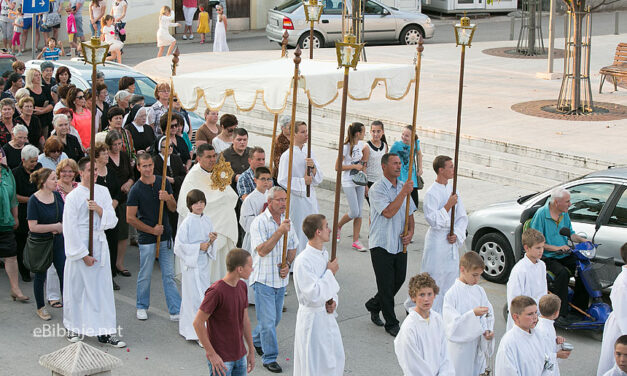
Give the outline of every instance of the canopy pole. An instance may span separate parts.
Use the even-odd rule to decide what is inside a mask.
[[[273,134],[272,132],[271,146],[269,168],[273,177],[274,175],[274,171],[278,166],[274,166],[275,152],[275,148],[277,133],[278,115],[276,112],[274,115]],[[286,29],[282,37],[282,50],[281,57],[286,57],[286,52],[289,34]]]
[[[461,44],[461,53],[460,74],[459,85],[458,104],[457,115],[456,134],[455,143],[454,166],[454,172],[453,181],[452,194],[456,194],[457,183],[458,173],[458,162],[460,138],[461,122],[462,101],[463,87],[464,72],[465,60],[465,45]],[[454,227],[456,204],[451,209],[451,218],[449,235],[451,236],[454,235]]]
[[[90,194],[90,201],[94,201],[95,188],[94,186],[95,182],[94,178],[95,172],[95,142],[96,124],[95,120],[96,110],[96,101],[92,99],[91,110],[91,124],[90,147],[89,153],[90,155],[90,180],[89,184]],[[94,216],[94,211],[89,209],[89,222],[88,245],[88,254],[93,257],[93,238]],[[92,93],[95,93],[97,68],[95,63],[92,63]],[[32,38],[35,39],[35,33],[33,32]]]
[[[307,158],[311,158],[311,153],[312,121],[312,104],[310,99],[308,97],[308,120],[307,125],[308,129],[307,150]],[[314,55],[314,46],[313,42],[314,30],[314,20],[310,21],[309,46],[309,59],[313,61]],[[311,186],[306,184],[306,197],[310,197]],[[313,167],[306,167],[306,176],[310,176],[312,173]]]
[[[410,157],[408,175],[408,180],[413,179],[413,167],[415,159],[415,137],[417,124],[417,110],[419,94],[421,63],[421,56],[424,49],[422,36],[420,34],[417,49],[417,53],[415,69],[415,87],[413,107],[413,112],[411,136]],[[407,236],[408,230],[408,221],[410,205],[411,195],[407,195],[406,200],[405,217],[403,237]],[[403,244],[403,253],[407,253],[407,245]]]
[[[168,107],[167,124],[165,132],[166,136],[166,146],[164,152],[164,156],[161,185],[161,190],[165,191],[166,187],[167,165],[169,155],[170,135],[171,124],[173,108],[173,96],[174,98],[173,80],[171,76],[170,81],[170,93],[168,103]],[[179,59],[179,51],[177,47],[173,54],[172,63],[172,76],[176,76],[176,69]],[[159,205],[158,225],[162,225],[162,219],[164,208],[164,201],[160,200]],[[158,234],[156,244],[156,258],[158,258],[159,254],[161,235]]]
[[[287,195],[286,206],[285,219],[289,219],[290,207],[292,172],[293,162],[294,133],[294,129],[296,113],[299,73],[299,65],[301,61],[300,57],[301,53],[300,47],[297,47],[294,53],[295,56],[293,60],[295,64],[294,68],[293,87],[292,114],[290,128],[290,139],[288,171],[287,188]],[[285,268],[286,262],[288,241],[287,238],[288,234],[286,233],[283,237],[283,244],[281,268]]]

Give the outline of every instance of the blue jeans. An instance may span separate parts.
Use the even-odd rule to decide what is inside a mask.
[[[257,321],[257,325],[252,333],[254,346],[258,347],[262,347],[264,353],[262,357],[263,364],[268,364],[276,361],[278,354],[278,344],[276,336],[276,329],[281,319],[285,291],[285,287],[279,288],[273,288],[257,282],[253,284],[255,296],[255,308]]]
[[[174,280],[174,256],[172,248],[172,240],[160,242],[159,264],[161,269],[163,287],[168,308],[169,314],[179,314],[181,301],[181,298]],[[150,244],[139,244],[140,260],[140,269],[138,274],[137,287],[137,301],[136,305],[137,309],[148,309],[150,304],[150,295],[151,275],[154,267],[154,263],[156,255],[156,243]]]
[[[247,358],[245,354],[243,357],[238,360],[234,361],[224,362],[226,369],[226,376],[247,376]],[[212,364],[208,360],[208,365],[210,372],[210,376],[217,376],[220,374],[214,374],[212,370]]]
[[[59,278],[61,293],[63,290],[63,286],[64,266],[66,258],[64,248],[64,241],[62,235],[56,235],[54,239],[53,256],[53,264]],[[47,277],[47,271],[37,273],[36,272],[33,285],[37,309],[39,309],[45,306],[44,291],[44,287]]]
[[[101,23],[99,22],[96,23],[96,28],[94,28],[93,23],[92,25],[91,20],[89,24],[92,35],[93,36],[100,37],[101,31]]]

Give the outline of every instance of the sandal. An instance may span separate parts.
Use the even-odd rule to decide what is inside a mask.
[[[62,308],[63,306],[63,304],[59,301],[48,301],[48,303],[51,307],[56,308]]]
[[[119,274],[125,277],[131,277],[131,273],[127,270],[129,269],[120,270],[116,268],[118,274]]]

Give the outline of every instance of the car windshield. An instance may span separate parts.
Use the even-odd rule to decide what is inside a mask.
[[[4,59],[0,59],[0,74],[4,73],[8,71],[12,73],[13,71],[12,65],[14,61],[14,60],[7,58],[2,58]]]
[[[148,77],[134,77],[136,81],[135,84],[135,94],[143,95],[145,99],[145,105],[150,106],[156,102],[154,95],[154,91],[157,84]],[[110,97],[113,98],[118,90],[118,86],[119,78],[105,78],[105,83]],[[88,83],[91,85],[91,82]]]
[[[291,13],[303,4],[301,0],[288,0],[288,1],[276,7],[275,6],[275,10],[281,11],[287,13]]]

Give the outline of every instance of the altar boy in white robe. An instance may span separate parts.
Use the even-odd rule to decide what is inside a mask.
[[[423,203],[423,209],[426,221],[430,226],[425,236],[424,249],[421,266],[421,272],[428,272],[435,280],[440,289],[440,294],[435,298],[433,310],[441,314],[444,296],[448,290],[454,283],[458,275],[459,255],[459,250],[463,245],[466,235],[466,230],[468,222],[468,218],[463,205],[457,194],[452,194],[452,185],[448,181],[454,177],[454,165],[452,159],[447,156],[440,155],[433,160],[433,168],[437,175],[436,180],[426,193]],[[455,213],[454,234],[450,236],[451,212],[454,205]],[[406,300],[406,308],[411,307],[411,303]]]
[[[215,249],[213,245],[218,235],[213,231],[213,225],[209,215],[203,214],[206,200],[204,192],[193,188],[187,195],[186,199],[188,208],[190,212],[179,226],[175,240],[174,253],[181,259],[182,279],[182,295],[179,324],[179,333],[187,340],[199,340],[193,325],[193,321],[205,295],[206,290],[211,286],[211,279],[210,260],[215,260]]]
[[[627,376],[627,335],[622,335],[615,341],[614,348],[614,366],[606,372],[603,376]]]
[[[538,309],[534,299],[527,296],[519,296],[513,299],[509,308],[515,324],[513,328],[507,331],[500,341],[496,357],[495,371],[495,375],[500,376],[518,375],[523,376],[534,376],[547,375],[547,371],[553,368],[553,364],[542,340],[535,329],[538,319],[537,313]]]
[[[547,376],[559,376],[560,374],[558,363],[558,359],[566,359],[570,356],[570,351],[562,350],[562,345],[565,341],[564,337],[557,336],[554,324],[560,313],[561,300],[556,294],[547,294],[540,299],[538,306],[541,315],[536,326],[536,330],[546,346],[548,353],[554,366],[552,370],[548,370]]]
[[[89,180],[95,181],[98,175],[97,166],[94,167],[94,176],[90,172],[90,158],[82,158],[78,164],[81,183],[66,196],[63,218],[63,227],[66,261],[64,272],[64,290],[63,323],[68,332],[67,339],[73,343],[80,341],[82,336],[97,336],[99,342],[121,349],[127,345],[116,338],[117,327],[109,251],[104,231],[116,227],[117,218],[112,206],[112,199],[106,187],[94,184],[94,201],[89,200],[90,195]],[[91,255],[88,247],[89,231],[89,211],[93,211],[93,252]]]
[[[445,332],[445,326],[440,315],[432,309],[435,296],[439,293],[439,288],[433,278],[427,273],[421,273],[411,278],[409,284],[409,294],[415,306],[403,322],[394,342],[394,348],[400,366],[405,376],[455,376],[455,370],[448,354]]]
[[[307,123],[300,121],[296,121],[294,128],[294,142],[292,164],[292,181],[291,186],[290,209],[289,217],[295,230],[299,240],[299,246],[297,250],[297,254],[301,252],[305,247],[307,243],[307,239],[302,230],[302,222],[307,215],[319,213],[319,208],[314,187],[320,184],[323,180],[323,176],[318,164],[312,153],[312,158],[307,158],[307,148],[305,147],[308,137]],[[287,190],[287,185],[289,165],[289,156],[290,148],[281,155],[279,166],[277,181],[280,186]],[[306,171],[308,167],[312,167],[314,171],[308,176],[306,176]],[[310,197],[306,197],[306,187],[310,185]]]
[[[485,266],[482,258],[475,252],[465,252],[460,259],[460,275],[444,297],[443,319],[446,324],[446,335],[448,342],[448,351],[455,368],[456,376],[475,376],[481,374],[485,371],[488,359],[494,351],[494,311],[483,288],[478,283]]]
[[[511,270],[507,285],[507,301],[509,306],[515,297],[523,295],[532,297],[538,305],[541,298],[548,293],[546,278],[546,268],[545,264],[541,259],[544,249],[545,238],[540,232],[531,228],[529,228],[522,233],[522,242],[525,252],[525,256],[518,261]],[[507,320],[507,330],[511,329],[514,325],[511,313]]]
[[[296,321],[294,344],[294,374],[304,376],[341,376],[344,372],[345,355],[341,335],[336,319],[336,312],[338,297],[339,285],[334,276],[339,268],[337,260],[329,261],[329,256],[323,244],[329,241],[331,231],[324,215],[318,214],[312,214],[305,218],[302,225],[302,229],[308,240],[307,246],[295,260],[293,265],[294,275],[294,284],[299,304]]]

